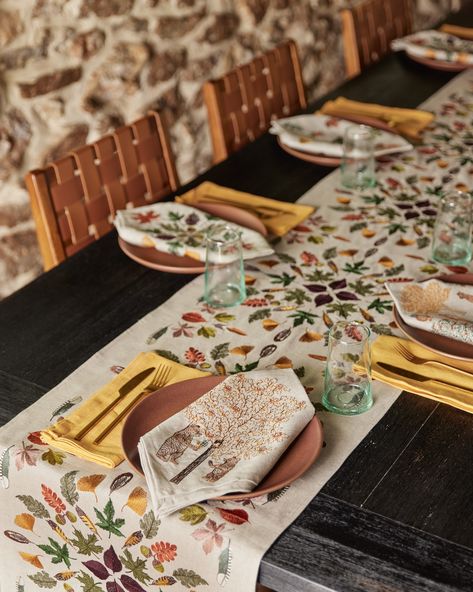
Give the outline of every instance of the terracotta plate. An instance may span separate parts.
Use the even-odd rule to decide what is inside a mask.
[[[192,274],[204,273],[205,269],[205,263],[188,257],[179,256],[159,251],[153,247],[135,246],[118,237],[118,243],[123,252],[132,259],[138,263],[152,269],[173,273]],[[195,206],[196,208],[226,220],[254,230],[267,237],[267,230],[259,218],[251,213],[230,205],[222,204],[218,204],[203,203]]]
[[[408,338],[417,343],[430,350],[445,356],[461,360],[473,361],[473,345],[439,335],[413,327],[404,322],[397,308],[394,306],[393,311],[394,315],[394,319],[399,328]],[[473,285],[473,273],[465,273],[463,274],[451,274],[438,276],[431,279],[438,279],[450,283],[466,284]]]
[[[143,401],[134,408],[127,418],[122,431],[122,445],[126,457],[136,471],[143,474],[137,448],[140,437],[165,420],[184,408],[224,380],[225,376],[208,376],[180,382],[162,388],[146,397]],[[286,486],[299,477],[310,468],[318,456],[322,447],[323,435],[321,424],[315,415],[298,437],[285,452],[278,462],[258,486],[252,492],[228,494],[214,499],[246,499],[270,493]]]
[[[432,69],[454,72],[460,72],[472,66],[468,64],[464,64],[456,62],[451,62],[432,59],[416,56],[406,52],[409,58],[415,61]]]
[[[340,158],[321,155],[304,152],[288,146],[282,142],[278,136],[277,138],[278,143],[282,149],[291,155],[311,163],[318,164],[322,166],[331,167],[336,167],[340,165],[341,160]]]

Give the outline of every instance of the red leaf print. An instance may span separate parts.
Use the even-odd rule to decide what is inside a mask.
[[[57,513],[61,514],[61,513],[65,512],[66,508],[65,504],[64,504],[57,494],[48,487],[42,483],[41,488],[43,497],[47,504],[54,509]]]
[[[100,562],[96,560],[90,560],[81,563],[85,566],[97,577],[102,580],[108,579],[109,574],[107,568]]]
[[[223,519],[233,524],[240,525],[249,522],[248,514],[245,510],[239,509],[232,509],[218,508],[219,513]]]
[[[137,213],[134,215],[134,219],[136,220],[141,224],[148,223],[152,221],[153,220],[158,220],[160,216],[156,213],[152,211],[147,211],[149,212],[141,213]]]
[[[196,312],[189,312],[182,315],[182,319],[189,322],[205,322],[205,319],[200,313]]]
[[[121,562],[117,556],[115,551],[112,546],[104,553],[104,562],[107,568],[108,568],[114,572],[119,572],[122,568]]]
[[[122,584],[128,592],[146,592],[136,580],[127,575],[123,575],[119,578]]]
[[[185,356],[186,360],[191,363],[197,363],[199,364],[205,362],[205,356],[203,353],[196,349],[192,347],[191,347],[186,351]]]
[[[318,258],[314,254],[307,251],[303,251],[300,256],[304,264],[315,264],[319,262]]]
[[[468,270],[468,268],[464,266],[447,266],[447,269],[453,273],[466,273]]]
[[[298,225],[294,227],[293,230],[299,232],[311,232],[311,228],[307,226],[303,225]]]
[[[270,303],[264,298],[254,298],[252,299],[248,299],[243,302],[244,305],[252,307],[261,307],[266,306]]]
[[[39,431],[34,431],[36,432],[31,432],[27,437],[28,440],[35,444],[42,445],[46,445],[46,443],[42,441],[40,436],[41,432]]]

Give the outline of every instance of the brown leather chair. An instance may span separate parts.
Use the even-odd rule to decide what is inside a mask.
[[[203,93],[208,112],[210,129],[213,147],[214,161],[218,162],[260,136],[269,128],[271,119],[288,116],[306,107],[306,101],[301,69],[296,44],[292,39],[259,56],[249,63],[238,67],[218,79],[208,81],[204,84]]]
[[[411,33],[413,29],[412,9],[410,0],[364,0],[351,8],[341,11],[346,73],[349,78],[356,76],[366,67],[378,61],[390,51],[390,42],[395,39]]]
[[[178,188],[179,184],[168,134],[159,113],[151,112],[148,115],[90,144],[73,151],[63,158],[49,164],[44,168],[30,171],[25,177],[37,231],[38,240],[45,270],[52,268],[71,255],[110,231],[113,227],[112,220],[117,210],[132,206],[138,206],[157,201]]]

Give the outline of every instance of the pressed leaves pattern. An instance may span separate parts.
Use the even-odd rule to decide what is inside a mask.
[[[336,177],[314,196],[315,213],[275,245],[277,253],[266,259],[246,262],[247,299],[239,308],[228,311],[212,309],[201,300],[180,296],[178,312],[153,317],[163,319],[148,327],[147,336],[135,347],[152,349],[171,360],[220,374],[251,370],[260,367],[293,367],[312,396],[317,409],[328,328],[338,319],[349,318],[365,321],[375,334],[391,332],[391,302],[384,288],[385,280],[406,281],[433,276],[440,268],[430,258],[430,242],[437,201],[447,189],[467,190],[473,169],[471,125],[473,117],[473,85],[464,77],[462,87],[438,104],[438,118],[426,137],[426,145],[398,158],[393,157],[379,165],[378,186],[360,193],[350,192],[340,187]],[[211,502],[195,504],[161,521],[139,490],[145,491],[143,478],[128,472],[126,464],[100,474],[104,479],[89,479],[99,474],[95,466],[80,464],[68,454],[52,454],[29,425],[17,442],[2,442],[2,451],[8,449],[9,466],[2,460],[2,480],[10,489],[0,489],[8,498],[10,523],[2,523],[2,543],[15,558],[15,582],[20,579],[25,590],[49,589],[84,592],[164,590],[169,586],[199,590],[224,586],[229,590],[242,576],[235,568],[244,540],[257,536],[258,520],[275,520],[291,502],[292,487],[244,502]],[[46,411],[45,421],[65,413],[80,400],[73,392],[66,392]]]

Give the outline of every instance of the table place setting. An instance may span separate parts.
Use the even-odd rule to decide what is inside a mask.
[[[401,290],[426,290],[427,281],[450,272],[468,277],[469,263],[449,265],[431,258],[439,198],[453,190],[467,191],[471,180],[468,124],[473,93],[473,78],[468,71],[455,78],[421,106],[435,114],[435,120],[424,133],[424,145],[375,163],[374,181],[347,188],[338,169],[316,184],[294,205],[251,196],[242,197],[242,205],[279,207],[289,225],[271,253],[244,261],[245,294],[236,303],[215,305],[205,292],[206,277],[200,275],[97,352],[48,393],[0,429],[0,489],[2,548],[0,568],[7,591],[23,585],[25,591],[70,588],[79,592],[111,590],[141,592],[177,584],[176,588],[235,592],[254,589],[262,555],[304,509],[405,390],[424,396],[434,393],[437,400],[468,411],[472,382],[469,372],[471,362],[436,354],[402,338],[393,319],[395,308],[387,283],[402,306]],[[310,427],[322,425],[308,439],[311,461],[291,482],[256,496],[203,500],[222,478],[228,486],[245,462],[239,457],[233,425],[216,435],[205,423],[204,412],[216,419],[231,414],[245,416],[237,395],[227,402],[224,390],[258,377],[285,385],[280,394],[265,388],[257,397],[269,428],[281,404],[283,408],[272,433],[283,458],[303,436]],[[242,441],[263,459],[251,481],[263,480],[270,463],[262,427],[260,442]],[[147,484],[134,455],[142,436],[141,461],[151,485]],[[162,460],[159,470],[173,487],[162,490],[156,460]],[[169,495],[162,515],[158,514],[163,495]],[[157,421],[153,414],[162,408],[169,411]],[[459,288],[450,288],[464,305]],[[149,422],[140,434],[138,422]],[[230,196],[234,190],[225,189],[221,195]],[[226,432],[233,444],[226,448]],[[182,501],[174,494],[185,491]],[[296,424],[294,432],[284,422]],[[470,296],[471,288],[460,291]]]
[[[473,40],[462,38],[453,34],[440,30],[424,30],[409,35],[391,42],[391,48],[395,51],[405,51],[408,57],[425,65],[434,68],[445,70],[459,71],[473,66]]]

